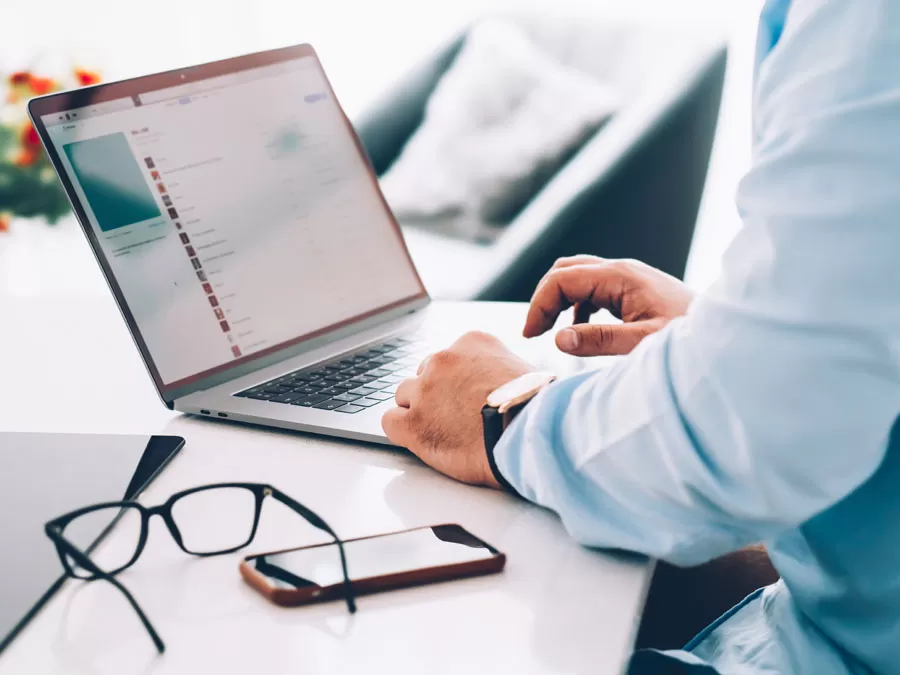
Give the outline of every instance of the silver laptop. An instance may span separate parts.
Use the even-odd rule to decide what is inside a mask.
[[[38,98],[31,102],[29,111],[160,395],[168,407],[189,413],[385,443],[380,421],[400,380],[414,373],[422,356],[475,326],[504,335],[518,334],[520,325],[491,325],[490,313],[477,304],[444,305],[430,301],[360,143],[333,92],[312,47],[304,45]]]

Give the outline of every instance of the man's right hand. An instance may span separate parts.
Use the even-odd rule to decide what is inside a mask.
[[[552,328],[560,313],[571,306],[575,305],[575,324],[557,333],[556,344],[564,352],[579,356],[627,354],[646,336],[661,329],[671,320],[686,313],[694,295],[681,281],[643,263],[632,260],[608,260],[586,255],[558,259],[538,285],[532,298],[523,333],[525,337],[535,337]],[[616,325],[587,324],[591,314],[605,308],[625,323]]]

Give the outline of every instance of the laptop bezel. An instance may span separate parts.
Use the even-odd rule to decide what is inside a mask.
[[[314,48],[307,43],[294,46],[254,53],[199,65],[52,94],[32,99],[28,104],[28,112],[74,212],[158,393],[159,397],[168,408],[173,409],[175,400],[192,393],[208,389],[320,347],[328,343],[421,309],[429,304],[430,299],[411,257],[400,228],[380,189],[375,171],[361,142],[334,91]],[[414,295],[308,334],[300,336],[169,385],[163,382],[152,356],[90,223],[44,124],[42,117],[104,102],[135,96],[190,83],[301,58],[312,58],[321,73],[374,184],[419,286],[419,292]]]

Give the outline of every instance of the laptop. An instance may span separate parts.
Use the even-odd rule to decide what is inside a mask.
[[[200,415],[388,444],[380,423],[399,382],[413,374],[423,356],[476,326],[508,339],[519,334],[520,325],[492,325],[490,315],[480,303],[442,304],[429,298],[363,148],[337,100],[312,46],[300,45],[38,98],[29,102],[30,115],[163,402],[171,409]]]

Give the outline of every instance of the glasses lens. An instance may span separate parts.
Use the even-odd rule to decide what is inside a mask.
[[[138,549],[141,537],[142,523],[142,515],[138,509],[130,506],[120,507],[116,506],[96,509],[73,519],[62,532],[63,537],[81,551],[86,553],[89,548],[108,531],[112,532],[108,539],[94,551],[89,554],[89,558],[98,568],[108,573],[115,573],[131,563]],[[71,557],[67,555],[67,560],[75,575],[81,578],[89,578],[94,576],[93,572],[82,567]]]
[[[247,488],[220,487],[191,493],[178,499],[172,506],[172,517],[182,536],[184,548],[191,553],[206,554],[225,552],[245,546],[250,542],[256,518],[256,494]]]

